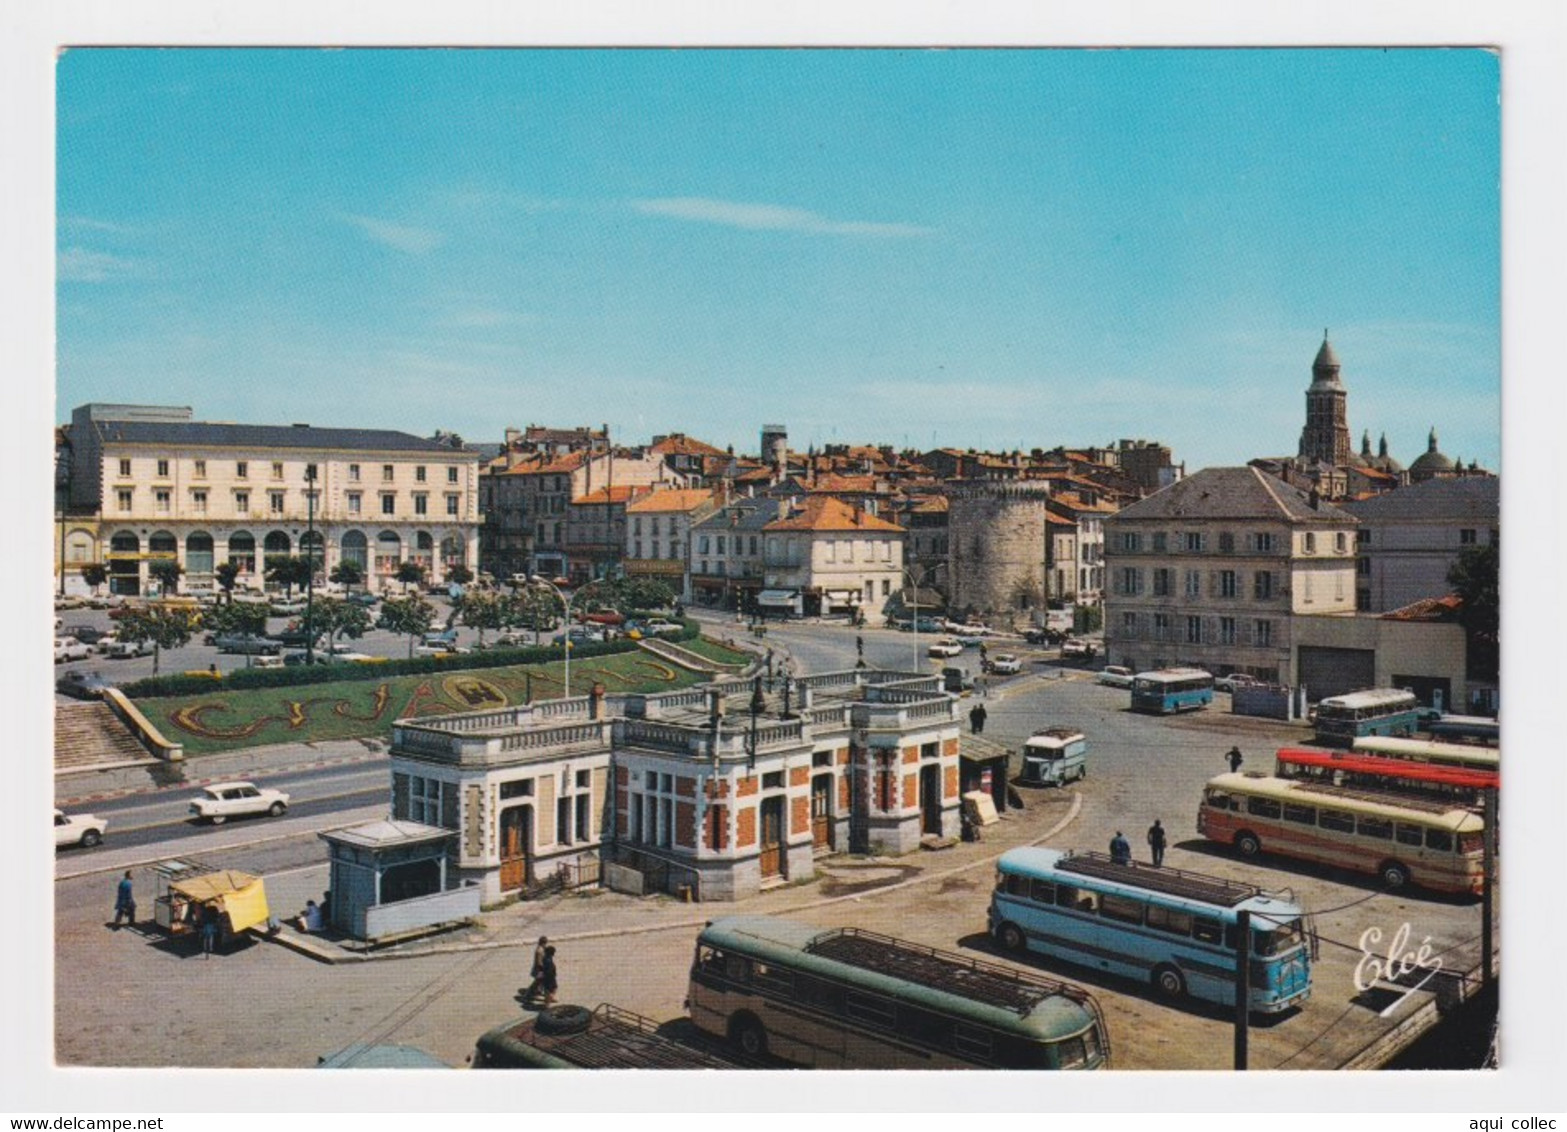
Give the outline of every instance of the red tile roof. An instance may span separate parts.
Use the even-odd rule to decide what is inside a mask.
[[[818,495],[806,498],[799,513],[769,523],[763,530],[860,531],[886,533],[903,533],[903,528],[831,496]]]
[[[692,511],[713,499],[713,491],[706,489],[667,489],[655,491],[634,501],[627,506],[628,513],[658,513],[673,512],[684,513]]]

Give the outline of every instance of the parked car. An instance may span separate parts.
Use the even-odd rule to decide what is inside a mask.
[[[1039,645],[1053,645],[1061,643],[1065,638],[1065,634],[1057,630],[1048,628],[1037,628],[1028,630],[1023,634],[1026,642]]]
[[[101,698],[106,690],[114,685],[99,673],[72,670],[64,673],[56,682],[56,691],[80,699],[92,699]]]
[[[373,662],[385,658],[378,658],[352,649],[346,646],[336,645],[330,649],[329,654],[334,662],[341,663]]]
[[[284,647],[295,648],[304,648],[308,645],[312,645],[319,641],[322,635],[321,631],[307,632],[298,626],[290,626],[273,635],[271,639]]]
[[[449,642],[425,642],[415,647],[414,656],[446,656],[467,653],[472,650]]]
[[[457,630],[453,628],[448,628],[443,630],[431,631],[424,634],[423,640],[425,644],[436,645],[455,645],[457,641]]]
[[[961,655],[965,647],[951,638],[941,638],[930,645],[927,650],[927,655],[933,657],[948,658]]]
[[[966,648],[971,648],[980,646],[985,644],[985,636],[969,632],[959,632],[954,637],[958,644]]]
[[[59,848],[63,845],[78,845],[82,848],[91,848],[103,841],[103,831],[108,828],[108,822],[99,817],[94,817],[90,814],[67,814],[56,809],[55,814],[55,848]]]
[[[107,631],[88,625],[73,625],[63,629],[60,635],[74,638],[87,646],[95,645],[101,637],[107,635]]]
[[[62,810],[54,809],[55,847],[72,846],[90,848],[97,845],[102,841],[107,825],[106,820],[89,814],[66,815]]]
[[[993,631],[987,626],[976,623],[957,622],[949,619],[944,624],[944,628],[955,635],[984,636],[992,635]]]
[[[292,652],[284,655],[283,659],[285,666],[303,666],[309,663],[319,665],[326,665],[332,662],[329,656],[319,651],[311,654],[302,651]]]
[[[246,655],[271,656],[280,654],[283,646],[280,641],[258,636],[238,635],[218,636],[214,642],[219,652]]]
[[[1092,655],[1094,650],[1092,643],[1086,640],[1075,638],[1068,638],[1061,643],[1061,658],[1086,658]]]
[[[276,817],[286,813],[289,795],[276,789],[259,787],[249,782],[237,781],[209,785],[190,802],[189,811],[196,819],[215,825],[223,824],[229,817],[265,814]]]
[[[1022,672],[1022,663],[1020,658],[1014,654],[1003,653],[998,654],[986,661],[987,670],[998,675],[1014,675]]]
[[[152,655],[154,651],[153,642],[141,640],[127,640],[117,639],[102,649],[102,655],[114,659],[126,659]]]
[[[55,664],[87,659],[92,653],[91,647],[75,638],[70,636],[54,638],[54,660]]]
[[[283,601],[273,600],[270,604],[271,613],[276,616],[293,616],[304,613],[307,608],[307,601],[299,599],[292,599]]]
[[[659,635],[676,634],[683,631],[683,626],[661,618],[653,618],[637,626],[644,635]]]
[[[377,595],[369,592],[362,591],[349,594],[344,600],[363,606],[368,607],[372,606],[378,603],[380,599]]]
[[[1215,689],[1233,694],[1238,687],[1255,686],[1261,685],[1263,682],[1254,677],[1244,673],[1232,673],[1227,675],[1216,677],[1214,683]]]
[[[1123,666],[1107,666],[1096,675],[1096,683],[1103,685],[1121,688],[1130,688],[1132,684],[1134,675],[1131,669]]]

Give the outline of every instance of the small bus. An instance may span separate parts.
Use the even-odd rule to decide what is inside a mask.
[[[1063,786],[1066,782],[1086,778],[1087,738],[1077,729],[1056,727],[1036,730],[1025,742],[1022,751],[1022,767],[1018,781],[1023,784],[1038,786]]]
[[[1455,804],[1410,797],[1391,802],[1386,794],[1314,782],[1292,781],[1254,772],[1220,774],[1206,784],[1198,807],[1197,830],[1210,840],[1233,846],[1243,857],[1253,858],[1266,851],[1285,857],[1376,875],[1389,890],[1413,883],[1436,893],[1479,894],[1482,888],[1483,821],[1478,814]]]
[[[1323,745],[1347,748],[1358,738],[1370,736],[1412,736],[1419,725],[1420,705],[1413,693],[1401,689],[1381,688],[1364,690],[1323,699],[1315,708],[1315,741]]]
[[[1464,744],[1438,742],[1408,738],[1382,737],[1370,737],[1355,740],[1352,749],[1357,752],[1383,757],[1479,770],[1499,771],[1499,750]]]
[[[472,1066],[479,1069],[535,1068],[550,1069],[730,1069],[746,1067],[744,1063],[717,1051],[683,1043],[661,1031],[660,1026],[652,1020],[606,1003],[593,1010],[578,1006],[553,1007],[489,1031],[478,1039]]]
[[[1118,863],[1103,854],[1028,847],[1009,850],[1001,855],[987,918],[990,933],[1003,948],[1019,953],[1032,952],[1149,983],[1171,1001],[1190,998],[1231,1006],[1235,1005],[1238,912],[1251,914],[1249,1011],[1268,1015],[1284,1011],[1308,998],[1316,943],[1301,907],[1253,886],[1179,869],[1140,862]]]
[[[1214,692],[1214,676],[1205,670],[1194,668],[1171,668],[1140,673],[1133,677],[1131,696],[1132,710],[1162,714],[1201,709],[1212,703]]]
[[[728,917],[711,922],[698,936],[687,1003],[692,1022],[703,1032],[727,1039],[749,1058],[773,1056],[800,1066],[836,1069],[961,1068],[1097,1069],[1108,1065],[1110,1052],[1103,1016],[1096,1001],[1083,989],[1027,972],[855,928],[825,929],[780,918],[753,915]]]
[[[1443,714],[1425,723],[1425,729],[1433,738],[1493,746],[1499,745],[1499,720],[1488,717]]]
[[[1385,791],[1395,800],[1401,796],[1417,796],[1441,800],[1471,808],[1483,806],[1484,791],[1499,788],[1499,772],[1393,758],[1360,752],[1329,752],[1284,747],[1277,752],[1275,769],[1278,777]]]

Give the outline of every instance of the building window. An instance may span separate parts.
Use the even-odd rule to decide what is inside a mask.
[[[1256,620],[1254,624],[1255,645],[1262,647],[1268,647],[1272,646],[1273,628],[1273,622],[1269,620]]]
[[[757,537],[753,535],[749,537],[749,554],[754,557],[758,554],[758,546]]]
[[[457,517],[459,514],[459,496],[455,494],[449,494],[445,496],[446,515],[450,517]]]
[[[248,461],[237,461],[235,474],[237,479],[244,479],[248,478]]]
[[[285,498],[285,493],[280,491],[271,491],[268,493],[269,499],[269,508],[271,513],[275,515],[282,514],[284,510]]]
[[[1272,553],[1275,549],[1275,535],[1270,532],[1254,532],[1252,538],[1253,550],[1259,553]]]
[[[242,514],[247,514],[249,509],[249,495],[248,491],[240,491],[235,493],[235,512]]]
[[[1460,529],[1460,544],[1466,546],[1477,545],[1476,529]]]
[[[1220,635],[1220,643],[1226,645],[1236,645],[1236,623],[1234,617],[1221,617],[1219,621]]]
[[[361,513],[362,494],[357,492],[351,492],[346,495],[348,513],[357,515]]]
[[[448,466],[447,471],[447,480],[448,484],[457,484],[459,481],[458,468],[455,466]]]
[[[1315,532],[1304,532],[1303,541],[1303,553],[1309,555],[1316,553],[1316,545]]]
[[[1186,642],[1190,644],[1200,644],[1202,640],[1202,620],[1200,616],[1189,615],[1185,618],[1186,624]]]
[[[884,599],[890,596],[890,580],[884,578],[881,582],[881,595]]]
[[[391,482],[394,477],[394,466],[390,464],[386,464],[382,466],[382,478],[383,482]]]
[[[1136,596],[1141,592],[1140,581],[1140,572],[1135,568],[1123,568],[1121,572],[1121,594],[1129,596]]]
[[[1233,532],[1221,532],[1218,537],[1218,548],[1220,553],[1234,553],[1235,547],[1235,538]]]
[[[426,466],[416,466],[415,471],[415,482],[422,483],[426,482]]]
[[[1231,570],[1221,571],[1219,576],[1220,584],[1220,597],[1232,599],[1237,596],[1237,576],[1235,571]]]
[[[161,489],[154,492],[155,506],[155,510],[160,513],[167,513],[170,511],[171,499],[171,492],[165,489]]]
[[[705,555],[709,553],[710,547],[709,538],[706,534],[699,537],[699,553]]]
[[[1172,591],[1172,579],[1173,571],[1168,568],[1158,568],[1153,571],[1153,596],[1170,596]]]
[[[395,494],[391,493],[385,493],[380,496],[381,506],[381,512],[383,515],[390,516],[395,514]]]
[[[1201,572],[1196,570],[1188,570],[1185,575],[1184,593],[1186,597],[1191,598],[1201,597]]]
[[[208,491],[204,490],[196,490],[192,492],[192,509],[194,513],[201,514],[205,514],[207,511]]]
[[[435,779],[424,778],[419,776],[410,776],[408,796],[408,820],[430,826],[439,827],[441,820],[441,799],[442,781]]]
[[[160,478],[167,478],[169,475],[169,461],[166,459],[159,459],[157,462],[157,476]]]
[[[414,508],[414,514],[421,516],[426,515],[428,511],[427,503],[428,499],[427,495],[423,493],[415,493],[413,496]]]
[[[1371,540],[1371,531],[1367,528],[1361,528],[1356,530],[1356,538],[1357,546],[1365,546],[1370,544]]]
[[[1371,563],[1369,558],[1365,557],[1359,557],[1356,561],[1356,575],[1369,577],[1371,573]]]
[[[632,523],[633,534],[640,536],[642,533],[642,518],[639,516],[633,518]],[[657,533],[655,525],[653,533]]]
[[[1122,619],[1122,635],[1126,638],[1137,638],[1137,617],[1136,612],[1123,612]]]
[[[1259,600],[1270,600],[1274,594],[1273,577],[1272,572],[1260,571],[1254,574],[1254,599]]]
[[[725,536],[716,536],[716,553],[719,555],[723,555],[726,553],[725,548]]]
[[[1164,532],[1157,532],[1152,535],[1152,548],[1155,553],[1165,553],[1167,550],[1167,534]]]
[[[639,539],[633,541],[633,550],[632,557],[638,559],[642,559],[642,541]]]
[[[348,479],[352,482],[359,482],[361,477],[360,465],[356,463],[348,465]]]
[[[132,489],[118,489],[116,493],[118,509],[121,513],[126,513],[132,511],[133,495]]]
[[[1184,542],[1185,550],[1189,552],[1202,552],[1204,548],[1204,535],[1200,532],[1186,532],[1184,536]]]
[[[1134,532],[1123,532],[1121,538],[1121,550],[1128,552],[1136,552],[1140,550],[1140,535]]]
[[[194,461],[194,476],[197,478],[206,478],[206,461],[203,459],[198,459]]]
[[[1337,532],[1335,535],[1335,552],[1341,555],[1347,553],[1347,537],[1345,532]]]
[[[672,540],[670,544],[670,558],[677,559],[681,557],[681,543],[677,540]]]
[[[121,458],[119,461],[119,475],[122,477],[128,477],[132,475],[131,460],[127,458]]]
[[[284,466],[282,462],[274,461],[271,466],[273,479],[282,479],[284,475]]]
[[[1153,624],[1154,636],[1156,640],[1169,640],[1170,626],[1170,618],[1168,614],[1156,612],[1153,616]]]

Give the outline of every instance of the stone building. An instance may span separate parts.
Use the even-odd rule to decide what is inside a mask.
[[[1489,475],[1458,478],[1433,478],[1389,493],[1341,505],[1344,511],[1358,518],[1356,587],[1357,609],[1378,612],[1394,610],[1426,598],[1442,597],[1452,591],[1446,576],[1466,548],[1499,542],[1500,479]]]
[[[1030,611],[1045,608],[1047,546],[1051,529],[1049,519],[1049,484],[1042,482],[968,482],[950,484],[948,518],[950,609],[976,612],[988,617],[1027,621]]]
[[[960,735],[956,704],[929,675],[862,669],[778,681],[769,690],[758,681],[732,680],[660,695],[605,695],[601,685],[587,696],[453,716],[399,720],[392,729],[392,818],[456,831],[456,877],[482,886],[486,901],[502,899],[566,866],[601,861],[619,864],[674,892],[687,887],[701,900],[734,900],[775,884],[811,878],[817,857],[834,852],[905,853],[928,837],[953,837],[959,832]]]
[[[1303,462],[1343,466],[1350,463],[1353,452],[1347,420],[1347,392],[1340,380],[1341,365],[1325,331],[1323,342],[1313,363],[1313,380],[1306,393],[1306,420],[1299,442],[1298,459]]]

